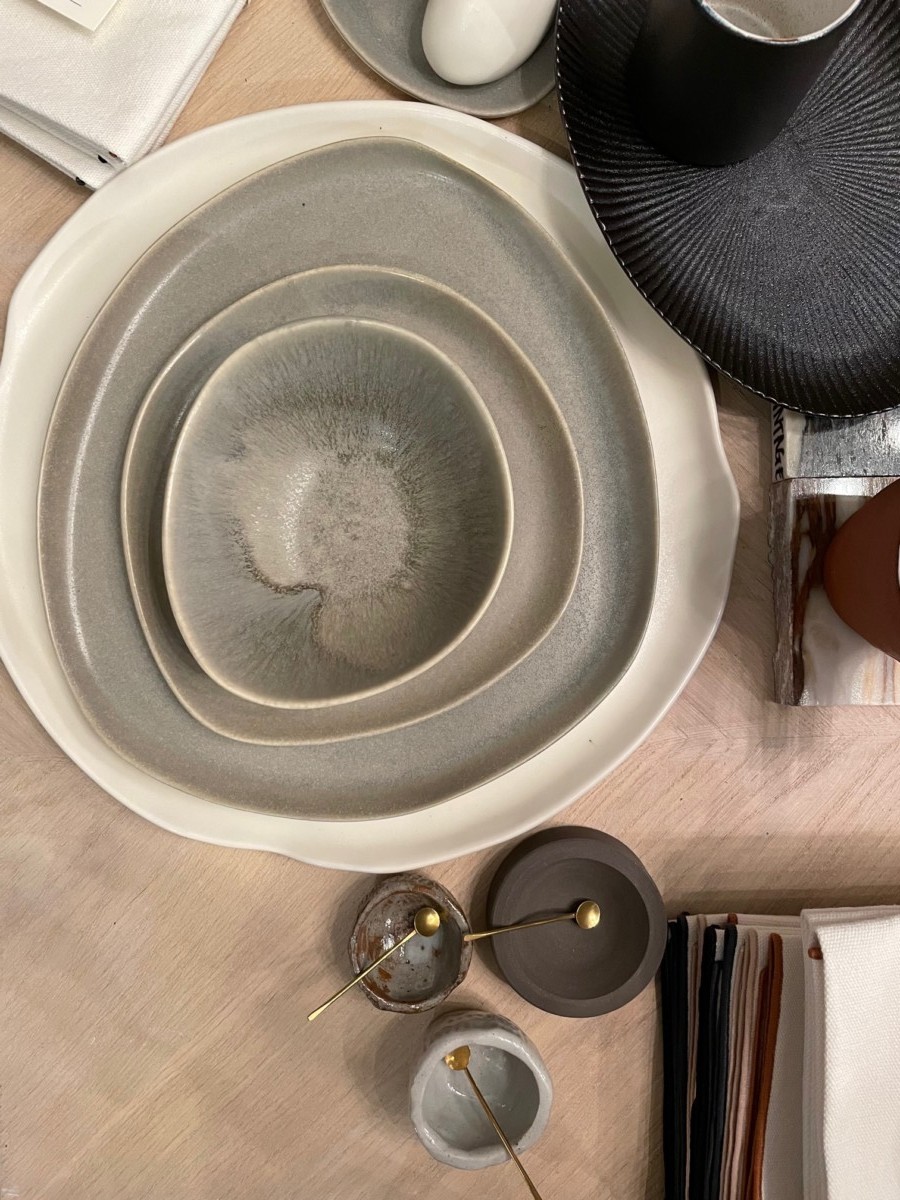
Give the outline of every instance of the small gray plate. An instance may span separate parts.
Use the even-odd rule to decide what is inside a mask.
[[[408,94],[422,100],[483,118],[494,119],[515,114],[532,106],[552,91],[555,81],[555,49],[552,29],[535,52],[520,68],[492,83],[470,86],[449,84],[432,70],[422,48],[421,31],[427,0],[322,0],[323,8],[344,40],[367,65],[386,80]]]
[[[313,744],[364,736],[411,724],[461,703],[507,673],[542,641],[562,614],[575,585],[582,551],[583,501],[576,453],[559,408],[527,359],[483,312],[447,288],[401,272],[353,265],[310,271],[275,282],[239,300],[198,330],[175,354],[152,385],[134,423],[122,473],[122,536],[134,603],[148,643],[160,669],[182,705],[208,727],[233,739],[264,744]],[[203,383],[224,359],[247,340],[286,324],[324,314],[377,318],[419,334],[441,350],[464,371],[486,403],[500,435],[512,476],[515,517],[510,558],[493,602],[464,642],[423,676],[367,699],[321,710],[279,710],[247,701],[218,686],[199,666],[185,646],[172,615],[161,562],[161,509],[169,460],[184,419]]]
[[[652,603],[657,561],[657,506],[652,451],[640,400],[623,350],[593,294],[543,228],[502,192],[441,154],[404,140],[374,138],[341,142],[277,164],[244,180],[196,210],[156,242],[124,279],[98,316],[72,362],[52,419],[42,467],[39,503],[39,558],[49,626],[75,696],[101,737],[142,769],[193,795],[270,812],[328,819],[380,817],[427,807],[503,773],[557,739],[595,706],[625,672],[644,634]],[[193,719],[172,695],[150,654],[131,600],[121,543],[119,507],[122,462],[134,418],[154,378],[190,333],[243,294],[289,274],[340,260],[424,274],[464,294],[500,324],[533,363],[559,404],[579,455],[585,506],[585,537],[580,575],[566,611],[538,648],[503,679],[463,705],[410,727],[351,742],[306,746],[254,746],[220,737]]]

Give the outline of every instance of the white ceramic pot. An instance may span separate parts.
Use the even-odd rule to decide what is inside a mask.
[[[503,1130],[519,1154],[535,1144],[543,1133],[549,1119],[553,1095],[551,1079],[539,1052],[521,1030],[503,1017],[467,1009],[438,1015],[428,1028],[423,1050],[414,1068],[410,1088],[410,1115],[417,1135],[434,1158],[453,1167],[472,1170],[508,1162],[508,1157],[482,1110],[464,1073],[449,1069],[443,1057],[464,1044],[472,1050],[469,1069]]]

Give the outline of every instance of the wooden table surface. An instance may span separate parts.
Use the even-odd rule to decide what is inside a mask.
[[[90,783],[43,732],[4,673],[0,683],[0,1192],[2,1200],[366,1200],[521,1197],[525,1190],[511,1165],[472,1175],[436,1164],[413,1137],[406,1115],[406,1077],[427,1019],[384,1015],[353,994],[312,1027],[303,1014],[345,979],[347,924],[372,879],[320,870],[262,853],[236,852],[182,840],[141,820]],[[702,666],[666,719],[630,761],[558,819],[601,827],[630,844],[656,877],[670,910],[797,912],[804,905],[896,901],[900,895],[900,824],[895,811],[900,753],[900,709],[787,710],[770,702],[773,631],[765,514],[770,463],[767,407],[724,387],[719,411],[728,455],[740,488],[743,511],[733,586],[721,629]],[[546,1057],[557,1091],[551,1126],[526,1161],[546,1200],[635,1200],[661,1196],[659,1035],[653,988],[621,1012],[583,1024],[540,1013],[519,1000],[479,955],[455,1002],[495,1009],[521,1025]],[[300,102],[399,95],[353,58],[313,0],[255,0],[239,20],[174,130],[174,136],[247,112]],[[83,190],[0,138],[0,308],[43,243],[86,197]],[[450,862],[432,870],[478,918],[497,850]],[[564,154],[561,124],[552,97],[504,125]]]

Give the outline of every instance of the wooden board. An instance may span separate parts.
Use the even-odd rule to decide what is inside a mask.
[[[229,851],[181,840],[147,824],[102,793],[51,743],[3,674],[0,696],[0,1198],[12,1200],[382,1200],[397,1196],[495,1200],[524,1194],[511,1165],[474,1176],[436,1165],[412,1136],[406,1117],[406,1079],[425,1020],[381,1014],[354,994],[310,1027],[303,1016],[347,975],[345,932],[370,879],[320,871],[264,854]],[[900,896],[900,819],[895,811],[900,748],[900,710],[788,710],[771,703],[774,636],[765,526],[771,443],[768,408],[723,385],[720,420],[744,505],[735,579],[723,626],[695,679],[650,740],[607,781],[560,819],[603,827],[632,846],[656,876],[671,911],[798,912],[803,905],[897,901]],[[518,1000],[479,953],[456,1003],[494,1008],[523,1026],[545,1056],[557,1090],[549,1132],[527,1158],[544,1200],[649,1200],[660,1195],[660,1050],[653,990],[619,1013],[583,1024],[539,1013]],[[306,101],[399,95],[351,57],[313,0],[255,0],[239,19],[172,136],[247,112]],[[16,147],[0,140],[0,314],[21,274],[46,240],[85,198],[82,190]],[[443,865],[432,872],[481,920],[487,878],[503,851],[497,850]],[[563,134],[552,98],[503,125],[563,153]]]

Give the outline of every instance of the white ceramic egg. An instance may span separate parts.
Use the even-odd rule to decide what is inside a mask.
[[[423,22],[422,41],[426,58],[434,71],[448,82],[461,85],[485,84],[501,78],[516,69],[532,55],[546,35],[555,12],[556,0],[428,0]]]

